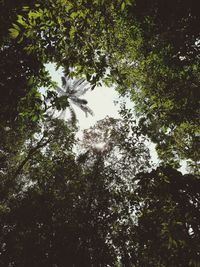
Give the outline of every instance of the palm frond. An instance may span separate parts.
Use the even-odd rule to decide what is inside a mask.
[[[59,115],[56,117],[59,119],[63,119],[63,121],[66,117],[67,109],[63,109],[65,110],[61,110]]]
[[[64,90],[68,95],[73,95],[74,94],[73,81],[71,78],[67,79],[66,77],[66,84]]]
[[[62,87],[65,88],[67,83],[66,77],[62,76],[64,77],[61,77],[62,83]]]
[[[93,116],[94,114],[92,110],[87,106],[84,104],[79,103],[81,102],[77,102],[73,101],[73,105],[74,104],[85,113],[86,117],[88,117],[88,113],[89,114]]]
[[[87,118],[88,116],[88,114],[92,116],[94,116],[94,112],[91,110],[93,109],[91,109],[87,106],[81,105],[80,108],[85,114]]]
[[[71,97],[70,99],[74,104],[78,104],[87,105],[88,103],[88,101],[84,99],[82,99],[75,97]]]
[[[79,88],[81,85],[81,84],[85,82],[85,79],[83,78],[79,78],[81,79],[76,79],[74,80],[72,85],[74,89],[75,88]]]
[[[78,91],[77,91],[73,94],[77,97],[79,97],[85,94],[90,88],[88,85],[89,84],[83,84],[85,85],[81,85]]]
[[[64,96],[66,94],[64,90],[57,86],[56,89],[57,93],[58,91],[59,96]]]
[[[72,126],[75,126],[77,121],[77,119],[75,111],[73,108],[74,107],[69,106],[70,116],[70,124],[71,122]]]
[[[80,82],[80,80],[75,81],[73,84],[73,81],[70,85],[70,90],[68,90],[69,94],[75,96],[79,97],[80,96],[81,96],[87,92],[85,91],[88,91],[90,87],[89,87],[87,82],[84,79],[82,82],[82,78]]]
[[[78,79],[74,79],[67,77],[62,76],[64,77],[61,77],[62,83],[62,87],[64,88],[60,88],[59,86],[56,87],[56,91],[58,92],[59,97],[63,96],[67,96],[69,100],[70,101],[84,112],[87,118],[88,114],[89,114],[93,116],[93,112],[87,105],[87,100],[79,98],[81,96],[85,94],[90,88],[87,81],[83,78]],[[72,125],[75,125],[76,121],[77,121],[75,112],[72,106],[71,105],[66,109],[62,110],[58,116],[58,118],[62,118],[65,119],[66,115],[66,110],[68,109],[70,113],[71,117],[71,121]]]

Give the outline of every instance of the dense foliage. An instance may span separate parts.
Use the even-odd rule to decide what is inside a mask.
[[[82,0],[78,1],[66,0],[40,0],[22,1],[0,0],[0,202],[0,265],[11,267],[52,267],[100,267],[105,266],[122,267],[198,267],[200,263],[200,100],[200,62],[199,58],[200,42],[200,18],[197,0],[177,0],[173,1],[151,0]],[[134,110],[127,110],[123,105],[121,111],[121,120],[108,117],[100,121],[93,127],[84,131],[82,141],[76,138],[78,127],[75,113],[71,104],[76,104],[86,113],[93,114],[82,95],[88,90],[104,83],[108,86],[115,86],[120,94],[127,95],[134,104]],[[61,88],[52,80],[46,68],[47,63],[53,63],[64,70]],[[152,163],[148,146],[151,142],[155,142],[159,161],[156,165]],[[188,164],[187,174],[182,174],[178,169],[184,158]],[[71,120],[67,121],[60,119],[66,111],[71,111]],[[55,112],[63,114],[56,118]]]

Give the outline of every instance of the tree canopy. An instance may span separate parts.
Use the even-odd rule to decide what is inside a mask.
[[[200,85],[200,62],[199,58],[200,42],[200,18],[197,0],[176,0],[172,1],[152,0],[81,0],[77,1],[67,0],[40,0],[22,1],[0,0],[0,175],[0,265],[12,267],[42,266],[51,267],[100,267],[105,266],[112,267],[198,267],[200,263],[200,205]],[[102,85],[114,87],[122,96],[126,95],[133,103],[134,109],[127,109],[122,105],[120,119],[107,117],[84,131],[82,140],[77,139],[78,124],[71,103],[80,106],[84,112],[92,114],[85,99],[80,98],[86,91]],[[49,62],[63,68],[62,89],[53,81],[46,67]],[[49,110],[63,113],[67,110],[71,111],[72,117],[71,121],[54,117]],[[148,146],[151,141],[155,144],[158,155],[158,164],[153,164]],[[180,172],[179,167],[183,160],[187,161],[188,167],[186,175]]]

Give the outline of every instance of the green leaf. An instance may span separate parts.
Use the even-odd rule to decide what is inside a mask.
[[[70,29],[69,33],[71,41],[72,40],[74,39],[74,35],[76,31],[75,27],[72,26]]]
[[[73,20],[76,16],[77,18],[77,12],[72,12],[70,15],[70,16]]]
[[[19,34],[19,31],[15,28],[11,28],[10,30],[9,28],[9,33],[11,38],[16,39]]]
[[[27,23],[25,21],[23,16],[19,15],[18,16],[17,22],[21,25],[23,26],[27,26]]]
[[[17,30],[20,31],[20,29],[18,25],[14,23],[12,24],[14,28],[15,29]]]
[[[28,6],[23,6],[22,9],[23,11],[27,11],[31,8]]]
[[[32,121],[35,122],[38,120],[38,116],[36,115],[35,114],[32,118]]]
[[[125,8],[125,2],[122,2],[121,7],[122,12]]]

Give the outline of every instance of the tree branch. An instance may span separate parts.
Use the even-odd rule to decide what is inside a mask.
[[[44,136],[43,136],[40,141],[39,141],[35,147],[31,148],[27,156],[26,157],[21,163],[18,167],[13,176],[13,178],[15,178],[20,174],[23,169],[25,165],[31,158],[36,152],[39,149],[47,145],[51,140],[50,137],[47,141],[46,139],[46,142],[41,142],[44,140]]]

